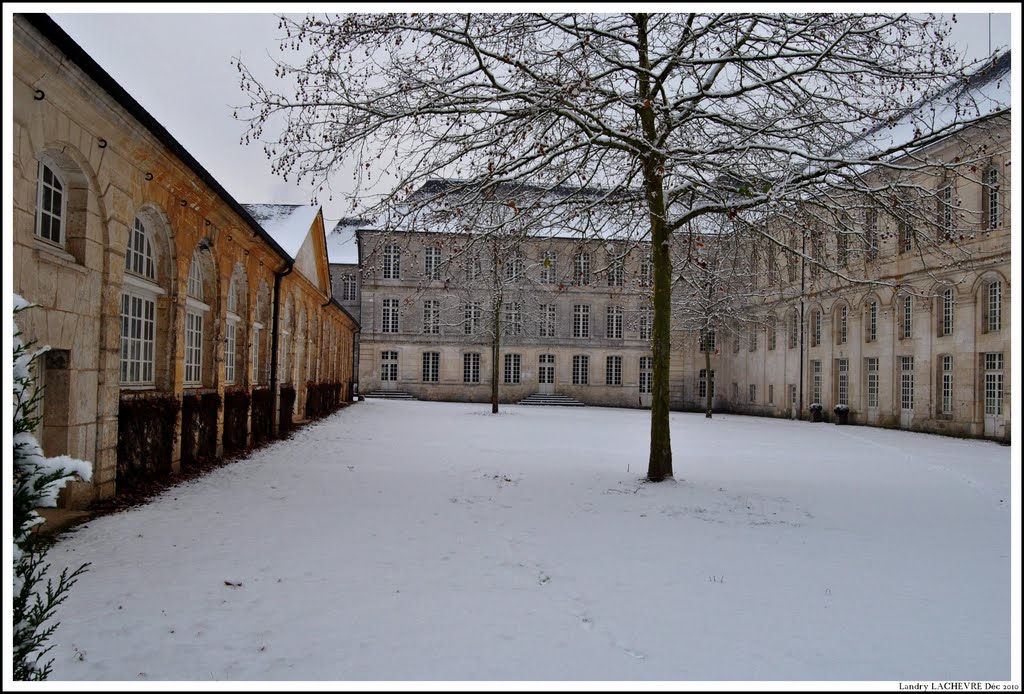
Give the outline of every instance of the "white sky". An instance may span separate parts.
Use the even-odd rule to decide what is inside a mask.
[[[294,12],[295,6],[265,5],[265,14],[229,14],[237,5],[214,6],[220,13],[194,14],[198,6],[185,6],[192,12],[167,13],[177,7],[157,4],[102,5],[60,6],[50,15],[123,87],[181,143],[240,203],[309,203],[309,186],[286,182],[272,173],[260,146],[238,144],[244,125],[232,118],[232,106],[243,104],[237,72],[230,60],[238,55],[256,72],[260,65],[269,73],[271,66],[267,52],[277,51],[277,20],[272,11],[277,8]],[[957,35],[972,55],[986,55],[988,47],[988,14],[957,14]],[[334,201],[320,199],[329,231],[340,217],[353,215],[337,197]],[[992,20],[992,48],[1010,43],[1010,17],[1005,15]],[[348,176],[338,176],[335,185],[345,186]],[[25,12],[46,10],[45,6],[24,8]],[[1009,11],[1008,4],[988,8]],[[380,9],[380,4],[357,9]]]

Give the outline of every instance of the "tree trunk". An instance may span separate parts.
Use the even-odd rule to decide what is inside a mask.
[[[705,364],[706,400],[706,410],[705,414],[706,418],[712,418],[713,386],[713,381],[711,367],[711,352],[709,338],[709,333],[705,330],[704,342]]]
[[[499,391],[499,358],[500,354],[501,320],[500,314],[503,301],[499,294],[492,302],[492,341],[491,345],[492,361],[491,384],[491,413],[496,415],[499,411],[498,401]]]
[[[652,147],[642,158],[645,194],[647,198],[651,227],[654,292],[653,306],[651,440],[647,481],[656,482],[673,477],[670,429],[669,391],[671,308],[671,262],[663,181],[664,161],[656,146],[657,132],[651,99],[657,96],[651,93],[647,29],[648,15],[638,14],[633,16],[638,30],[637,50],[640,66],[639,90],[642,104],[639,109],[644,138]]]

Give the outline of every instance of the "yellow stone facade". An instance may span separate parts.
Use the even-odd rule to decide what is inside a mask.
[[[13,241],[14,291],[37,305],[18,316],[24,336],[52,349],[39,366],[44,392],[41,443],[48,456],[64,453],[94,462],[93,484],[77,484],[63,501],[75,507],[116,493],[118,472],[119,408],[124,399],[211,393],[271,386],[294,385],[296,421],[303,419],[309,384],[340,383],[342,403],[351,397],[353,342],[359,324],[332,298],[321,214],[309,228],[310,249],[299,262],[288,255],[172,137],[44,15],[14,16]],[[288,374],[269,374],[275,298],[301,319],[278,352],[305,355]],[[145,343],[152,352],[138,378],[124,366],[122,324],[153,331]],[[126,269],[126,254],[140,224],[154,265],[151,277]],[[185,374],[189,307],[202,318],[201,338],[190,356],[196,369]],[[124,300],[134,290],[152,298],[152,314],[126,320]],[[189,277],[194,263],[202,267],[200,301],[191,296]],[[39,218],[47,208],[61,218],[59,232],[40,226]],[[234,324],[234,369],[225,363],[228,323]],[[181,465],[180,435],[170,455],[172,471]],[[218,416],[217,454],[221,454],[222,409]],[[255,347],[253,325],[264,324]],[[59,196],[51,197],[55,188],[45,181],[58,180]]]

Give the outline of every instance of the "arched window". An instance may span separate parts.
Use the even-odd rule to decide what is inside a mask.
[[[202,249],[197,248],[192,255],[187,283],[186,300],[184,382],[185,386],[199,386],[203,384],[203,358],[205,317],[210,308],[204,301],[204,278]]]
[[[913,297],[909,294],[904,294],[899,297],[897,304],[897,308],[899,319],[900,331],[899,335],[900,339],[909,339],[913,337]]]
[[[66,207],[65,186],[61,178],[47,161],[40,160],[39,165],[37,184],[37,195],[35,232],[36,236],[50,243],[63,247],[65,239]]]
[[[126,386],[154,386],[155,345],[157,326],[157,298],[166,293],[156,282],[155,261],[152,242],[142,221],[137,216],[129,232],[129,242],[126,254],[125,269],[121,306],[121,341],[120,382]]]
[[[811,346],[818,346],[821,342],[822,327],[821,312],[819,309],[812,309],[810,317]]]
[[[983,300],[984,304],[983,311],[985,332],[991,333],[1000,331],[1001,327],[1002,294],[1001,290],[1002,284],[1000,280],[994,280],[987,283],[984,292]]]
[[[835,341],[837,345],[846,344],[848,340],[849,326],[849,308],[845,303],[838,306],[835,311],[835,324],[834,328],[835,332]]]

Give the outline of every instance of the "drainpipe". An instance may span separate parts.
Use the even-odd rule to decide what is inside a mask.
[[[271,344],[270,381],[272,415],[271,420],[271,438],[276,439],[279,433],[280,403],[278,384],[278,368],[280,301],[280,293],[281,279],[292,272],[293,265],[291,261],[284,270],[274,272],[274,281],[273,310]]]

